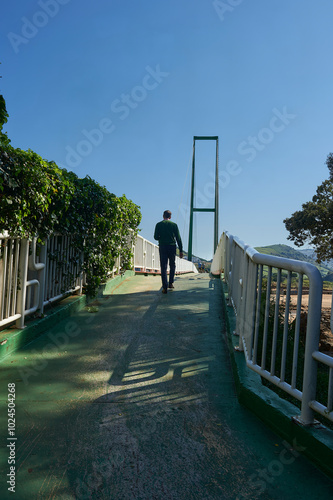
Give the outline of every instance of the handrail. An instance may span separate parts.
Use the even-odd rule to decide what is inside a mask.
[[[317,367],[319,363],[326,365],[330,371],[329,381],[333,381],[333,359],[319,351],[322,291],[322,278],[318,269],[310,263],[282,257],[262,254],[228,232],[222,234],[212,262],[211,272],[216,275],[222,274],[228,286],[228,296],[236,314],[236,332],[239,336],[238,350],[244,352],[247,366],[286,392],[302,402],[301,414],[298,422],[307,425],[314,421],[314,412],[321,413],[333,422],[333,382],[329,382],[327,402],[327,407],[316,401]],[[292,356],[292,381],[285,381],[287,358],[290,308],[291,304],[291,274],[296,272],[299,278],[295,322],[294,344]],[[303,278],[306,274],[309,284],[306,336],[303,373],[301,390],[297,386],[296,377],[301,365],[298,355],[301,317],[301,302],[303,290]],[[281,282],[283,271],[287,276],[285,295],[281,296]],[[283,325],[283,333],[279,333],[280,314],[284,314]],[[281,356],[281,365],[277,367],[277,354],[279,348]],[[273,269],[276,269],[276,283],[273,279]],[[267,351],[268,341],[272,344],[271,351]],[[263,286],[264,275],[268,284]],[[266,366],[270,354],[270,367]],[[282,342],[282,347],[278,347],[278,342]],[[271,305],[275,311],[270,311]]]
[[[29,268],[32,270],[36,271],[40,271],[44,269],[45,267],[45,262],[41,261],[43,262],[38,263],[36,262],[37,246],[37,239],[36,237],[32,239],[31,244],[31,255],[29,255]],[[45,244],[42,248],[46,249]]]
[[[153,273],[157,274],[160,273],[160,268],[159,247],[155,244],[137,234],[135,246],[134,247],[134,268],[136,272],[149,273]],[[192,272],[197,273],[197,269],[193,262],[189,261],[186,259],[176,256],[176,274],[179,274]]]
[[[39,259],[37,259],[37,237],[30,240],[13,237],[3,233],[0,237],[1,244],[0,275],[0,328],[16,322],[17,328],[25,328],[25,317],[38,311],[41,316],[46,305],[61,299],[71,293],[82,293],[82,286],[85,278],[81,266],[76,263],[83,260],[83,253],[74,249],[71,236],[56,234],[47,238],[39,247]],[[132,248],[134,254],[133,267],[146,273],[160,273],[159,247],[138,235],[135,246],[130,238],[128,243]],[[198,272],[195,265],[187,260],[176,257],[176,273]],[[110,277],[121,270],[121,248],[119,247],[119,254],[116,259],[114,267],[110,272]]]

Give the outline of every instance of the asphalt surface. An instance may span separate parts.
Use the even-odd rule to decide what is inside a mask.
[[[0,374],[1,483],[1,498],[26,499],[190,500],[239,499],[329,499],[333,497],[333,483],[300,455],[301,443],[288,444],[269,430],[249,411],[239,405],[234,389],[221,305],[222,297],[220,281],[204,275],[188,275],[176,278],[175,289],[163,296],[159,277],[136,276],[126,280],[112,292],[73,317],[64,320],[44,335],[2,361]],[[15,440],[7,440],[7,405],[8,383],[15,384],[16,407]],[[15,452],[15,493],[8,491],[9,459]]]

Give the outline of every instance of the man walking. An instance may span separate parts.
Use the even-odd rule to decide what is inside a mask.
[[[180,258],[183,258],[182,243],[177,223],[171,222],[171,212],[167,209],[163,214],[163,221],[156,224],[154,235],[154,239],[159,240],[159,247],[162,283],[162,293],[166,294],[168,285],[170,289],[174,288],[173,284],[175,272],[176,242],[178,245]],[[167,279],[167,266],[169,260],[170,271],[169,278],[169,286]]]

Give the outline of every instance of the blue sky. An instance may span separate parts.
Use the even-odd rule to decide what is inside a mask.
[[[213,135],[219,137],[220,195],[220,232],[227,230],[253,246],[289,243],[283,221],[314,195],[316,187],[329,175],[324,160],[333,149],[332,122],[333,94],[332,90],[333,4],[331,0],[269,0],[146,0],[139,2],[135,0],[18,0],[2,6],[1,25],[1,92],[5,97],[10,118],[5,128],[15,147],[32,150],[81,176],[89,175],[117,195],[124,194],[140,206],[142,211],[141,235],[153,241],[154,227],[165,209],[170,209],[180,228],[186,249],[188,237],[188,211],[193,135]],[[214,143],[197,143],[197,206],[208,207],[213,206]],[[211,259],[213,247],[213,214],[196,214],[193,253]]]

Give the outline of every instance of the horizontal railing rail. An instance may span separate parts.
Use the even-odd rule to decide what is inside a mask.
[[[333,422],[333,358],[319,351],[322,298],[322,278],[319,271],[314,265],[304,262],[260,253],[228,233],[223,233],[212,262],[211,272],[216,275],[222,274],[228,286],[228,299],[236,314],[236,329],[235,334],[239,335],[239,345],[237,349],[244,352],[247,366],[264,378],[301,402],[301,414],[298,422],[308,425],[313,423],[315,411]],[[317,379],[318,367],[323,372],[328,371],[327,386],[322,402],[317,400],[318,388]],[[304,306],[303,291],[305,278],[309,282],[307,294],[307,307]]]

